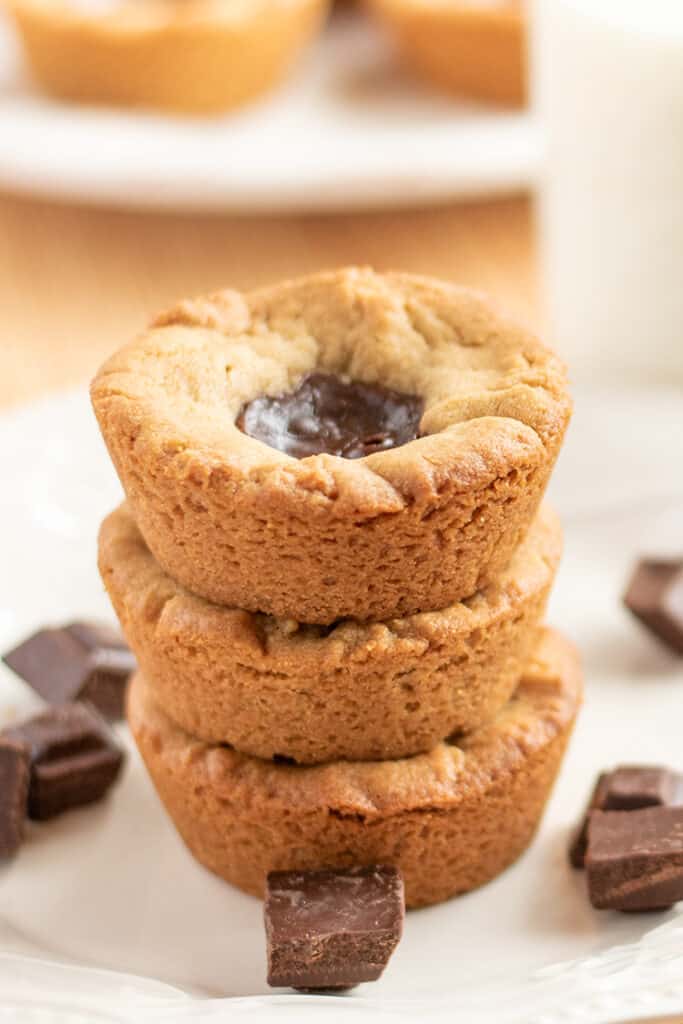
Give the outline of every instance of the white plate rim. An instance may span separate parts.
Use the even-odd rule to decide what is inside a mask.
[[[525,192],[535,184],[540,161],[539,131],[531,114],[455,104],[396,74],[387,45],[371,24],[354,17],[335,22],[281,90],[254,107],[226,118],[174,119],[149,114],[69,106],[41,97],[28,87],[19,48],[9,25],[0,19],[0,185],[6,191],[80,203],[152,210],[219,211],[232,214],[332,212],[412,206]],[[367,75],[375,65],[386,69],[386,85],[380,85],[365,108],[345,95],[338,82]],[[335,61],[342,70],[333,78]]]

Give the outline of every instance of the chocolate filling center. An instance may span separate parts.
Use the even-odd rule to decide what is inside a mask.
[[[313,373],[302,380],[295,391],[277,397],[262,396],[246,404],[240,412],[236,423],[240,430],[276,449],[298,458],[324,453],[355,459],[405,444],[417,437],[424,404],[421,398],[376,385],[353,381],[349,382],[333,374]]]

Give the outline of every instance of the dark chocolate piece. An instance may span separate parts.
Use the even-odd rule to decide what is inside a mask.
[[[600,775],[581,824],[576,832],[570,848],[570,861],[574,867],[580,868],[584,866],[587,845],[589,819],[592,811],[597,810],[629,811],[652,806],[670,806],[680,802],[681,788],[681,776],[665,768],[654,766],[630,766],[626,765]]]
[[[34,634],[3,658],[6,664],[20,676],[49,703],[57,705],[79,699],[88,700],[111,720],[122,718],[126,682],[136,666],[134,657],[119,634],[107,626],[84,622],[76,622],[61,628],[45,629]]]
[[[17,851],[23,838],[24,825],[27,813],[27,802],[29,786],[30,766],[28,753],[22,745],[0,737],[0,858],[9,857]]]
[[[374,866],[339,870],[273,872],[268,877],[265,918],[268,947],[268,981],[269,985],[309,990],[344,989],[379,978],[401,937],[405,910],[403,884],[399,871],[394,867]]]
[[[625,605],[649,630],[674,651],[683,656],[683,559],[667,560],[645,560],[639,562],[634,571],[624,596]]]
[[[665,768],[657,766],[627,766],[620,766],[609,774],[609,783],[603,810],[618,810],[623,811],[640,809],[650,806],[670,806],[677,802],[680,778],[677,774]]]
[[[590,901],[595,908],[634,912],[666,909],[683,898],[683,807],[659,807],[625,811],[592,811],[589,824],[586,866]]]
[[[4,731],[2,738],[24,747],[30,759],[31,773],[28,800],[28,816],[36,820],[47,820],[67,810],[97,801],[103,796],[119,775],[123,761],[123,753],[113,736],[107,723],[92,706],[82,703],[60,705]]]
[[[295,391],[278,396],[262,396],[246,404],[240,412],[236,423],[240,430],[272,447],[298,458],[323,453],[354,459],[405,444],[417,437],[424,404],[421,398],[378,385],[346,380],[333,374],[313,373],[303,379]]]

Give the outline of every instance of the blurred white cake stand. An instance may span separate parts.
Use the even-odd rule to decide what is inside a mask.
[[[31,88],[10,24],[0,20],[0,189],[55,198],[128,207],[209,210],[236,212],[340,210],[411,204],[527,190],[535,178],[539,149],[536,128],[529,115],[455,103],[432,93],[396,69],[390,50],[368,19],[354,12],[337,16],[281,89],[240,114],[218,118],[182,119],[115,110],[103,110],[53,102]]]

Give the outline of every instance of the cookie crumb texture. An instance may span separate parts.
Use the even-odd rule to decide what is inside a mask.
[[[192,853],[206,868],[250,893],[262,896],[269,871],[352,867],[382,863],[398,867],[404,879],[408,907],[435,903],[472,889],[492,879],[514,861],[527,846],[535,832],[561,762],[581,697],[581,673],[575,649],[555,632],[546,631],[514,697],[490,724],[454,744],[442,743],[427,754],[390,762],[344,762],[308,767],[269,763],[193,739],[161,712],[141,674],[136,676],[130,689],[128,712],[133,734],[166,809]]]
[[[428,750],[446,736],[472,730],[490,719],[510,697],[538,639],[540,624],[561,552],[561,528],[553,511],[543,508],[509,566],[486,590],[447,609],[374,624],[346,620],[330,627],[315,627],[214,605],[189,593],[161,570],[149,552],[125,505],[106,520],[100,533],[99,562],[102,577],[149,686],[161,707],[190,734],[211,742],[227,742],[241,752],[264,758],[282,755],[301,763],[398,758]]]
[[[158,319],[155,326],[107,362],[91,386],[95,411],[140,531],[160,565],[187,588],[211,601],[308,623],[328,624],[342,618],[381,620],[444,607],[483,588],[506,566],[533,519],[561,444],[571,410],[563,364],[530,334],[499,315],[482,296],[449,284],[405,274],[380,275],[365,269],[349,269],[296,280],[246,295],[230,292],[182,304]],[[389,387],[424,400],[420,439],[354,461],[323,454],[297,460],[242,433],[234,423],[244,405],[257,397],[292,391],[304,376],[318,370]]]

